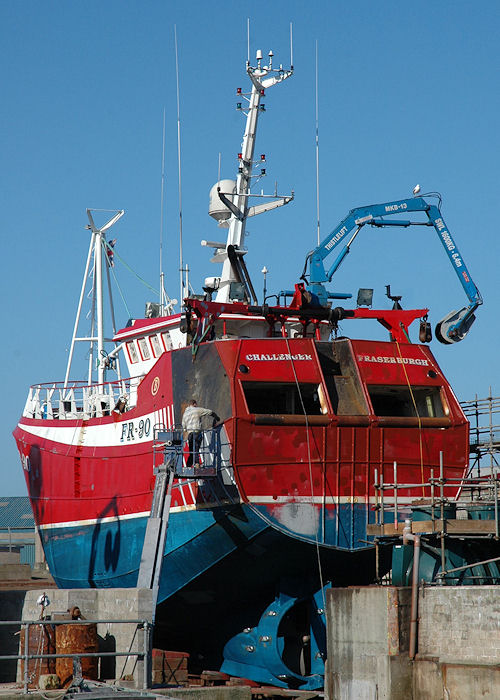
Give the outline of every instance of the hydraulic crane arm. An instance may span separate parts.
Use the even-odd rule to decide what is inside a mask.
[[[349,252],[351,245],[363,226],[368,225],[379,227],[394,226],[407,227],[417,225],[433,226],[469,300],[469,305],[457,311],[450,312],[436,325],[436,338],[446,344],[458,342],[465,337],[475,319],[474,312],[482,302],[481,294],[474,283],[437,205],[428,203],[422,196],[407,199],[355,208],[338,225],[307,257],[303,276],[304,280],[309,262],[309,281],[310,291],[317,296],[321,304],[326,304],[328,298],[337,296],[328,293],[324,286],[324,282],[329,282]],[[423,221],[403,220],[392,220],[384,217],[424,212],[428,219]],[[324,259],[342,244],[342,248],[327,271],[324,264]]]

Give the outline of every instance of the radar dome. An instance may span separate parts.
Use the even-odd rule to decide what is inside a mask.
[[[230,218],[231,212],[227,205],[220,199],[218,190],[227,196],[230,201],[233,202],[233,198],[236,188],[236,184],[235,180],[225,179],[219,181],[211,188],[209,198],[209,215],[219,222],[223,222]]]

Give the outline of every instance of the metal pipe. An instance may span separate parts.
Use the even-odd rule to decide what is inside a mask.
[[[91,658],[110,657],[129,657],[134,656],[140,658],[144,655],[144,651],[134,652],[130,651],[118,652],[105,652],[101,651],[95,652],[78,652],[62,654],[28,654],[28,660],[39,659],[73,658],[82,656]],[[25,659],[25,655],[1,655],[0,660]]]
[[[498,540],[499,536],[499,530],[498,507],[498,491],[497,470],[496,465],[493,469],[494,502],[495,514],[495,536]]]
[[[435,515],[434,511],[435,505],[434,481],[434,469],[431,468],[430,472],[431,478],[431,519],[434,525]]]
[[[30,624],[28,623],[25,628],[25,647],[24,672],[23,676],[24,690],[24,694],[28,694],[29,678],[28,668],[29,654],[29,630]]]
[[[89,272],[90,264],[94,241],[94,234],[92,234],[83,280],[77,311],[68,360],[64,383],[64,389],[66,389],[69,378],[71,367],[75,343],[84,296]]]
[[[444,472],[443,453],[441,450],[440,455],[440,505],[441,527],[440,537],[441,555],[441,570],[444,571],[446,567],[445,540],[444,508]],[[442,582],[442,579],[439,580]]]
[[[398,508],[397,487],[398,489],[397,482],[397,463],[395,460],[393,464],[394,474],[394,527],[397,532],[398,526]]]
[[[414,546],[414,551],[412,575],[411,615],[410,626],[409,655],[409,659],[414,659],[416,653],[417,637],[418,613],[418,593],[419,571],[420,547],[420,536],[411,532],[411,521],[406,518],[403,530],[403,544],[407,544],[413,540]]]
[[[94,254],[95,258],[95,274],[97,313],[97,337],[98,365],[97,372],[99,385],[104,382],[104,327],[103,304],[103,291],[102,268],[103,261],[102,258],[102,251],[104,244],[104,235],[99,231],[96,240],[96,244]]]
[[[383,469],[381,469],[380,482],[380,493],[381,515],[381,521],[382,531],[381,529],[382,535],[384,532],[384,524],[385,520],[384,513],[384,486]]]
[[[143,649],[144,653],[143,662],[143,689],[147,689],[149,686],[148,678],[149,680],[149,654],[150,644],[149,646],[150,634],[149,626],[146,622],[143,627]]]
[[[496,557],[489,559],[485,560],[471,563],[463,566],[453,568],[443,572],[436,573],[436,578],[440,578],[448,574],[466,570],[473,567],[477,566],[484,565],[498,561],[500,561],[500,557]],[[475,578],[487,578],[487,577],[479,577],[479,576]],[[491,578],[495,577],[488,577]]]

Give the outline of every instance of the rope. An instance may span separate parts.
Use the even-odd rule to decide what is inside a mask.
[[[424,479],[423,454],[422,427],[421,417],[420,417],[415,399],[411,385],[406,369],[401,352],[399,343],[396,339],[395,341],[399,356],[401,360],[401,365],[403,369],[416,415],[418,420],[419,438],[420,465],[421,469],[422,496],[425,496]]]
[[[131,318],[132,316],[125,299],[115,273],[113,268],[111,268],[112,275],[117,288],[123,303],[125,307],[128,318]]]
[[[295,381],[303,412],[305,418],[307,443],[308,458],[309,474],[311,486],[311,498],[312,508],[314,508],[314,489],[312,471],[311,451],[310,447],[309,424],[308,418],[304,403],[300,386],[296,372],[292,355],[289,344],[289,339],[285,338],[288,353],[290,357],[290,361]],[[319,576],[323,602],[323,608],[326,612],[326,600],[324,588],[323,574],[321,564],[319,543],[318,536],[318,531],[316,528],[315,537],[316,550]]]
[[[111,252],[115,258],[116,256],[124,266],[142,283],[148,288],[156,295],[159,296],[159,292],[135,272],[116,251],[114,248],[113,249],[105,239],[104,241],[105,249],[106,253]]]

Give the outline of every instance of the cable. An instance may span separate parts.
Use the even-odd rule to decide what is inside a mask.
[[[111,247],[107,241],[103,241],[105,245],[106,252],[112,251],[115,257],[119,259],[122,264],[140,281],[156,295],[159,295],[159,292],[135,272],[116,251],[115,249]]]
[[[127,304],[116,276],[113,268],[111,268],[112,273],[113,277],[115,283],[125,308],[127,314],[130,319],[132,316]]]
[[[424,479],[423,456],[422,427],[421,417],[420,417],[409,378],[406,369],[401,352],[399,343],[395,338],[395,341],[401,363],[405,376],[416,415],[418,420],[419,436],[420,464],[421,469],[422,491],[422,496],[425,496]]]
[[[295,368],[292,354],[290,349],[288,336],[285,340],[295,381],[303,412],[305,419],[308,457],[309,473],[311,488],[311,499],[312,507],[314,510],[314,486],[313,481],[309,431],[309,422]],[[320,550],[318,536],[318,528],[315,529],[315,539],[318,568],[323,604],[323,608],[326,612],[326,600],[324,588],[323,574],[321,565]]]

